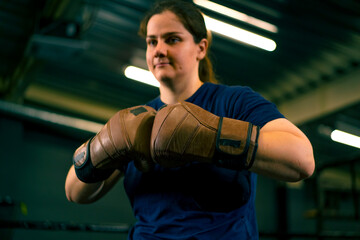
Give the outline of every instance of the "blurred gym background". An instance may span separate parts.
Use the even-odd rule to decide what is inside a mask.
[[[128,229],[135,221],[121,182],[104,198],[91,205],[79,205],[67,202],[64,191],[64,183],[74,150],[97,131],[117,110],[145,103],[159,94],[158,87],[130,80],[129,65],[145,70],[145,41],[137,35],[140,19],[155,1],[141,0],[0,0],[0,239],[126,239]],[[356,0],[216,0],[213,1],[194,1],[208,18],[230,24],[233,32],[243,37],[245,33],[265,41],[265,45],[253,44],[248,37],[237,39],[213,28],[213,40],[210,54],[219,82],[230,85],[247,85],[275,103],[283,114],[305,132],[313,144],[317,169],[311,178],[297,183],[289,184],[258,176],[257,210],[260,239],[360,239],[360,166],[359,136],[360,131],[360,2]],[[350,146],[339,142],[343,132],[350,133]]]

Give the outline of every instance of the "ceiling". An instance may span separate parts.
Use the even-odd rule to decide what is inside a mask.
[[[157,88],[129,80],[122,74],[127,64],[145,68],[145,41],[137,35],[139,23],[142,17],[154,1],[144,0],[37,0],[2,0],[0,4],[0,97],[2,101],[93,121],[103,123],[119,109],[145,103],[159,94]],[[216,2],[277,26],[279,33],[272,33],[229,18],[205,9],[200,9],[207,15],[273,39],[277,44],[276,51],[269,52],[213,34],[213,41],[210,56],[213,61],[215,72],[220,82],[230,85],[248,85],[275,103],[284,114],[308,135],[314,147],[317,166],[322,166],[334,162],[344,162],[360,158],[360,150],[333,142],[329,139],[329,132],[334,128],[340,128],[360,134],[360,2],[356,0],[251,0],[216,0]]]

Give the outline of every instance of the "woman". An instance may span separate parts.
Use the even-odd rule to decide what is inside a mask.
[[[124,185],[132,206],[137,222],[129,234],[129,239],[258,239],[258,232],[254,207],[256,182],[256,174],[260,174],[283,181],[298,181],[312,175],[315,167],[311,143],[301,131],[279,113],[275,106],[247,87],[237,86],[230,87],[212,83],[213,77],[211,64],[207,57],[209,45],[208,35],[201,12],[190,3],[178,1],[165,1],[157,4],[147,14],[141,24],[140,34],[146,38],[147,48],[146,56],[149,69],[160,83],[160,96],[146,104],[157,111],[165,105],[170,106],[182,101],[199,106],[204,112],[253,124],[261,128],[258,138],[258,146],[254,161],[243,169],[234,169],[206,163],[192,162],[183,166],[166,168],[157,164],[146,172],[139,171],[136,161],[126,160],[123,165],[114,167],[121,170],[113,170],[105,174],[101,181],[96,180],[91,183],[85,183],[79,180],[73,166],[69,171],[66,182],[66,193],[69,201],[80,203],[90,203],[100,198],[124,175]]]

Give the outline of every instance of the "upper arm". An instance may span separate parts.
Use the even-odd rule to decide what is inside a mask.
[[[267,123],[261,128],[261,132],[287,132],[304,139],[305,140],[307,140],[307,138],[305,134],[297,127],[291,122],[285,118],[278,118]]]

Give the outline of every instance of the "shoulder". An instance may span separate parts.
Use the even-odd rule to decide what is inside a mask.
[[[224,109],[227,116],[225,117],[230,117],[237,118],[236,113],[249,111],[255,109],[259,104],[270,103],[266,99],[249,87],[240,85],[232,86],[217,84],[206,84],[206,88],[202,89],[204,97],[202,98],[215,109]]]
[[[210,87],[212,95],[211,99],[213,111],[220,116],[223,116],[232,118],[251,122],[259,126],[264,126],[268,122],[278,118],[285,118],[278,110],[275,104],[266,99],[259,93],[255,91],[251,88],[247,86],[243,86],[239,85],[235,86],[230,86],[218,84],[211,84]]]

